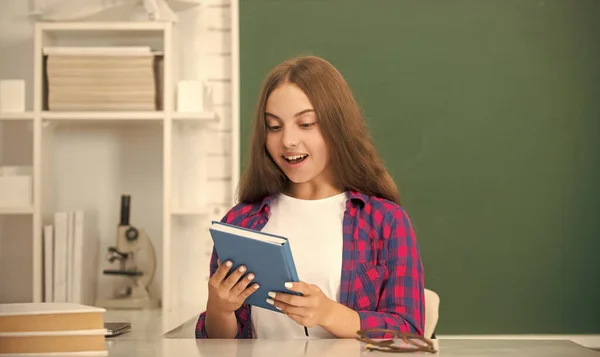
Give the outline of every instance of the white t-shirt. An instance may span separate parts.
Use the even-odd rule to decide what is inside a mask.
[[[335,301],[339,302],[342,262],[343,240],[343,218],[346,207],[347,193],[342,193],[325,199],[311,200],[298,199],[281,194],[274,198],[270,206],[271,212],[269,220],[261,232],[279,235],[288,238],[298,275],[301,281],[319,286],[326,296]],[[308,329],[309,337],[306,337],[303,327],[284,314],[255,307],[251,307],[251,312],[254,334],[256,338],[296,339],[317,338],[336,338],[318,325]]]

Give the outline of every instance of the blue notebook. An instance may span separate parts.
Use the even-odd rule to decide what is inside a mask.
[[[254,283],[258,283],[260,288],[246,299],[247,304],[277,312],[281,311],[266,302],[269,291],[289,293],[300,295],[285,288],[284,283],[289,282],[298,282],[299,280],[288,240],[283,237],[243,228],[214,220],[209,230],[217,253],[222,263],[228,260],[233,262],[232,272],[241,265],[247,266],[245,277],[248,273],[252,273],[256,276],[249,286]]]

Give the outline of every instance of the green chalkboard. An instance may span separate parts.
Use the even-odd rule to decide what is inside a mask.
[[[600,0],[462,0],[454,1],[292,0],[288,1],[240,0],[241,111],[242,134],[249,131],[260,83],[270,68],[289,57],[307,54],[322,56],[334,64],[346,77],[363,109],[379,151],[400,188],[402,200],[416,230],[426,271],[426,286],[442,296],[438,334],[519,334],[523,333],[564,334],[600,333]],[[247,162],[248,135],[242,135],[242,170]]]

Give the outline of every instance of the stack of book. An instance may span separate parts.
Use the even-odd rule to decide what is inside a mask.
[[[48,109],[52,111],[148,111],[157,110],[160,78],[156,76],[155,55],[149,47],[44,47],[44,53],[46,57],[45,68],[47,103]]]
[[[64,303],[14,303],[10,304],[0,304],[0,356],[26,354],[35,355],[104,356],[108,355],[105,343],[104,313],[105,309],[83,305]]]

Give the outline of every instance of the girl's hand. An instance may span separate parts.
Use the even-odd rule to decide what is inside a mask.
[[[250,284],[254,278],[254,274],[251,273],[242,278],[246,270],[244,266],[240,266],[228,276],[227,275],[233,265],[232,261],[228,261],[224,264],[218,263],[219,267],[210,279],[208,283],[208,301],[207,308],[218,314],[226,314],[231,313],[240,308],[246,299],[259,288],[258,284]]]
[[[336,303],[327,297],[318,286],[305,283],[306,282],[294,282],[292,283],[286,283],[286,288],[291,291],[302,293],[303,296],[277,292],[269,292],[270,298],[266,301],[279,309],[300,325],[307,327],[312,327],[317,325],[321,326],[328,321],[331,306]]]

